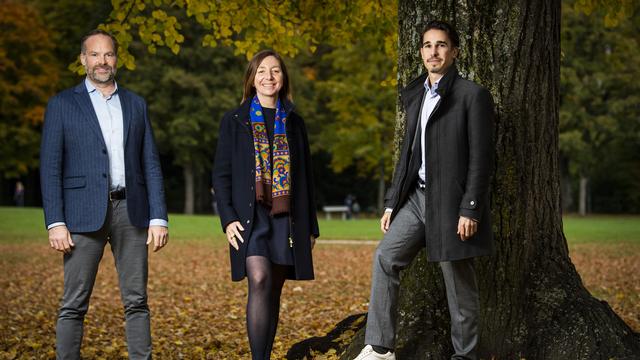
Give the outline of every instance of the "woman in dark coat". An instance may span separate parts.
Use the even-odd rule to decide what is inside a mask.
[[[245,74],[243,99],[240,107],[227,113],[221,123],[213,173],[213,184],[217,198],[221,224],[230,244],[232,279],[238,281],[248,277],[247,330],[253,359],[269,359],[278,323],[281,290],[286,279],[309,280],[314,278],[311,251],[319,234],[313,190],[313,182],[308,140],[303,120],[293,109],[287,70],[280,56],[270,49],[257,53],[250,62]]]

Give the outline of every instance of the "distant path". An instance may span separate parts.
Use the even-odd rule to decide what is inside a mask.
[[[324,244],[345,245],[376,245],[380,242],[376,240],[322,240],[320,239],[316,242],[319,244]]]

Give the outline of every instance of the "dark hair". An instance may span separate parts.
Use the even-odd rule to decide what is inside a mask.
[[[283,77],[282,82],[283,82],[282,87],[279,91],[278,95],[279,99],[286,99],[290,100],[292,99],[288,73],[284,62],[279,54],[272,50],[262,50],[253,56],[247,67],[244,78],[243,95],[242,102],[252,98],[256,94],[256,90],[254,86],[254,82],[257,70],[263,60],[269,56],[275,57],[279,62]]]
[[[112,35],[108,32],[103,30],[97,29],[91,31],[84,36],[81,41],[81,53],[85,54],[86,50],[85,43],[88,38],[95,35],[102,35],[106,36],[110,38],[112,42],[115,54],[117,55],[118,51],[118,43],[114,36]]]
[[[425,33],[430,30],[435,29],[443,31],[447,34],[454,48],[459,48],[460,43],[459,36],[454,26],[446,22],[438,20],[432,20],[427,23],[422,32],[420,41],[422,45]]]

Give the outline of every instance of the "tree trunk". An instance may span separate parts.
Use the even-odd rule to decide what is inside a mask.
[[[183,166],[183,174],[185,186],[185,193],[184,214],[194,214],[194,175],[193,166],[189,163],[185,163]]]
[[[584,216],[588,213],[588,184],[589,182],[587,177],[582,176],[580,177],[579,188],[579,215]]]
[[[424,70],[419,56],[420,36],[423,24],[432,19],[448,20],[456,26],[461,36],[461,58],[456,62],[461,75],[486,87],[493,93],[497,111],[495,142],[496,167],[492,183],[492,209],[496,251],[494,256],[476,260],[476,269],[480,290],[480,353],[482,358],[515,359],[629,359],[640,355],[640,338],[611,309],[608,304],[592,297],[586,290],[570,259],[562,227],[558,154],[559,85],[560,71],[560,0],[531,0],[513,1],[399,0],[399,86],[403,86]],[[452,354],[449,318],[442,276],[437,264],[427,263],[423,252],[402,275],[396,348],[398,359],[446,359]],[[352,359],[362,347],[363,329],[359,329],[342,355],[342,359]],[[401,113],[398,121],[404,121]]]

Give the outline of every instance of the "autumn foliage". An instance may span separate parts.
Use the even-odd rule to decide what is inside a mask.
[[[45,107],[48,97],[52,94],[58,79],[58,69],[53,57],[53,43],[50,35],[42,21],[39,13],[29,6],[17,1],[0,0],[0,68],[0,151],[2,158],[0,169],[5,177],[15,177],[25,174],[28,170],[36,167],[38,163],[39,143],[40,138],[39,127],[42,122]]]

